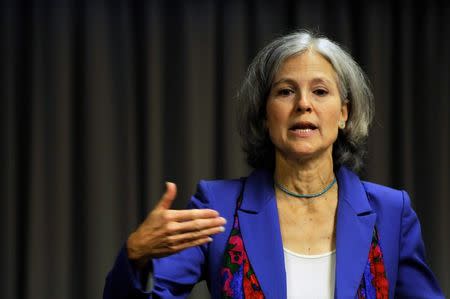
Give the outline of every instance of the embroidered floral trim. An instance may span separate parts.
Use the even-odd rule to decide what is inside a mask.
[[[243,242],[240,230],[239,221],[237,216],[237,212],[242,200],[242,195],[238,200],[236,211],[235,211],[233,227],[227,243],[224,258],[224,264],[221,270],[222,288],[222,298],[233,299],[255,298],[256,299],[265,298],[260,286],[259,282],[248,258]]]
[[[357,293],[358,299],[389,299],[389,285],[388,280],[386,275],[386,271],[384,263],[382,251],[380,245],[378,232],[376,226],[373,231],[372,241],[369,253],[368,259],[360,285]]]

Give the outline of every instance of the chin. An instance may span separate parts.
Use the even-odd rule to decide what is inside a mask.
[[[293,147],[291,150],[291,153],[295,155],[300,157],[305,156],[313,155],[321,151],[320,150],[320,149],[312,145],[308,144],[301,144],[303,145]]]
[[[284,159],[289,160],[293,160],[297,161],[308,160],[310,159],[323,157],[324,158],[328,156],[327,154],[327,150],[320,149],[309,147],[298,147],[285,151],[278,151],[278,152]],[[330,153],[331,155],[331,150]]]

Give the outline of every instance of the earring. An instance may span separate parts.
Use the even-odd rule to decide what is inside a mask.
[[[342,121],[339,122],[339,128],[341,129],[345,129],[346,125],[345,121],[340,120]]]

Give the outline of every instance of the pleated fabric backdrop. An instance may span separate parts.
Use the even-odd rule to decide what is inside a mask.
[[[141,222],[160,196],[166,179],[176,182],[180,191],[175,207],[184,207],[199,178],[228,178],[246,175],[250,171],[244,162],[236,129],[234,96],[250,60],[262,46],[277,36],[301,28],[315,29],[336,40],[348,49],[368,74],[375,94],[377,114],[371,134],[365,179],[408,190],[421,220],[429,261],[446,294],[450,296],[450,163],[449,159],[450,105],[450,6],[447,1],[290,1],[286,0],[270,1],[196,1],[2,0],[0,6],[0,51],[1,147],[0,232],[2,237],[0,283],[2,299],[100,298],[105,277],[128,234]],[[191,298],[208,298],[204,287],[197,287]]]

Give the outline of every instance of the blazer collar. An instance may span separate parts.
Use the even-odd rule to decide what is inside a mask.
[[[245,247],[251,264],[267,298],[286,298],[286,278],[283,247],[279,223],[278,213],[273,184],[273,174],[265,170],[255,170],[246,180],[243,192],[243,201],[238,213],[239,221]],[[339,195],[336,226],[336,277],[335,298],[354,298],[367,262],[376,216],[370,205],[363,185],[359,178],[352,172],[344,167],[341,167],[336,174],[339,187]]]
[[[352,172],[344,167],[341,167],[337,174],[337,178],[339,186],[339,192],[336,225],[336,269],[335,298],[354,298],[360,283],[365,268],[367,264],[368,256],[372,239],[372,235],[376,219],[376,214],[371,207],[365,190],[363,185],[359,178]]]
[[[345,203],[351,207],[355,214],[359,215],[369,213],[373,211],[370,205],[363,185],[361,181],[357,175],[345,167],[340,167],[336,174],[337,179],[339,187],[339,201],[345,201]]]
[[[241,205],[240,210],[241,210],[253,213],[257,213],[271,200],[275,198],[274,189],[273,174],[269,171],[263,169],[259,169],[253,171],[246,181],[244,186],[245,186],[243,193],[243,201]]]
[[[283,248],[278,215],[278,211],[273,186],[273,180],[272,175],[269,171],[261,170],[255,170],[247,179],[244,186],[243,199],[240,209],[238,211],[239,223],[245,247],[250,262],[266,298],[286,298],[286,278]]]

